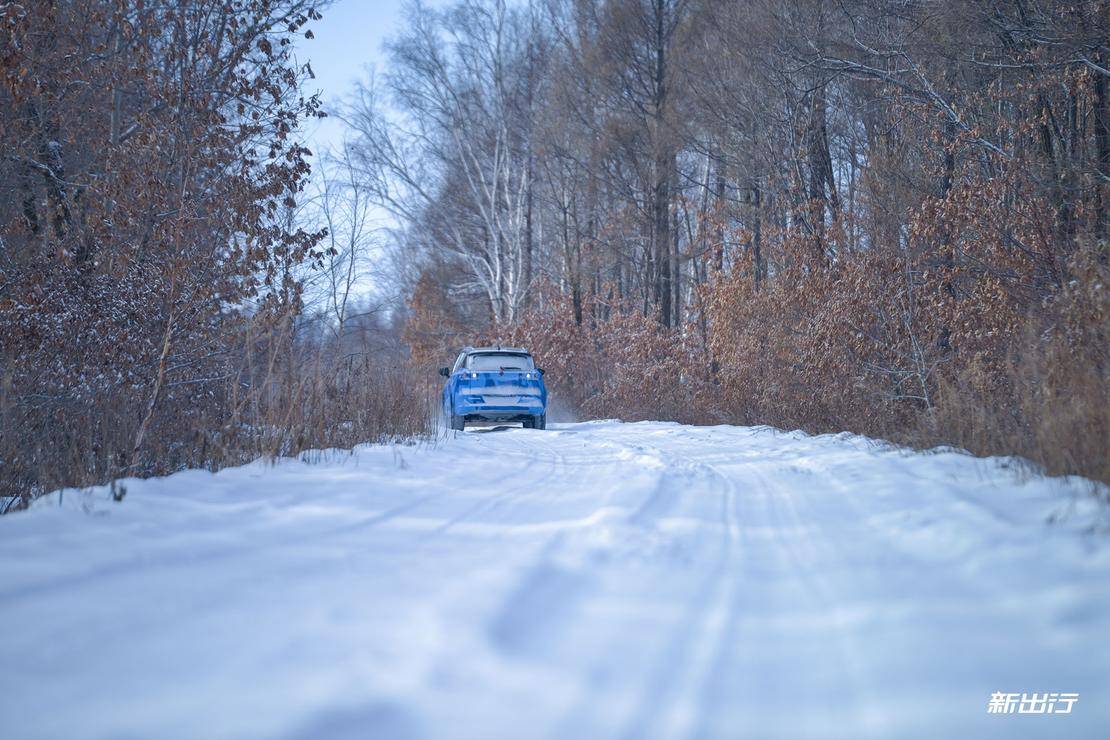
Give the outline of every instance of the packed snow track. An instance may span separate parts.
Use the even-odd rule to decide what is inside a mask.
[[[954,452],[910,453],[848,435],[812,437],[770,429],[592,422],[535,430],[473,430],[419,446],[373,446],[209,473],[192,470],[157,480],[128,481],[125,501],[113,504],[106,490],[55,492],[27,511],[0,519],[0,619],[0,738],[45,738],[272,738],[308,740],[415,738],[668,738],[1103,737],[1110,720],[1110,577],[1102,510],[1085,481],[1021,477],[1004,460],[982,461]],[[1079,692],[1068,715],[988,714],[993,692]]]

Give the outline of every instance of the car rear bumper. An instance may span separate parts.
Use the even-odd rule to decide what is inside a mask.
[[[481,404],[460,402],[456,404],[456,413],[469,421],[522,421],[541,415],[545,412],[544,404],[537,398],[534,403],[519,403],[508,405]]]

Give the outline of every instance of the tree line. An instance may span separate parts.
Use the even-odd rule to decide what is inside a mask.
[[[308,66],[293,53],[328,3],[295,0],[40,0],[0,4],[0,493],[0,514],[54,489],[427,432],[435,369],[464,344],[499,340],[527,345],[547,369],[553,395],[569,414],[855,431],[916,445],[955,444],[981,454],[1020,454],[1047,470],[1109,480],[1110,406],[1107,400],[1108,242],[1110,238],[1110,12],[1105,3],[1056,0],[746,0],[412,0],[386,51],[389,63],[333,114],[347,123],[347,142],[313,173],[302,126],[323,113]],[[378,300],[361,298],[371,252]],[[383,211],[393,218],[388,233],[374,226]]]
[[[305,228],[295,214],[308,198],[309,154],[297,130],[322,113],[319,99],[302,91],[312,72],[292,55],[293,41],[310,35],[320,4],[304,0],[39,0],[0,3],[0,365],[0,514],[50,490],[191,467],[216,467],[262,455],[288,454],[310,446],[336,446],[421,427],[416,414],[396,406],[410,395],[401,385],[390,399],[361,390],[393,382],[367,357],[343,355],[306,314],[302,279],[338,254],[324,227]]]
[[[957,443],[979,453],[1021,453],[1050,469],[1107,478],[1107,240],[1110,235],[1110,9],[1105,3],[1044,0],[885,2],[878,0],[458,0],[446,4],[408,3],[403,28],[389,44],[387,68],[361,87],[342,114],[351,129],[345,155],[371,198],[397,216],[392,274],[407,303],[405,334],[416,362],[438,365],[457,346],[481,337],[526,342],[552,368],[558,394],[582,414],[775,424],[818,431],[850,429],[915,444]]]

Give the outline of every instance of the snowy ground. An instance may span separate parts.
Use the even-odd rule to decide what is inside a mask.
[[[593,422],[548,430],[469,431],[430,447],[366,447],[313,464],[294,461],[130,483],[124,503],[112,504],[103,489],[44,500],[31,511],[0,519],[0,620],[0,738],[42,738],[281,738],[285,739],[510,738],[1104,737],[1110,722],[1110,562],[1105,519],[1081,481],[1020,480],[1002,464],[955,454],[909,454],[846,435],[815,437],[746,428]],[[1071,715],[988,715],[988,698],[992,692],[1080,692]]]

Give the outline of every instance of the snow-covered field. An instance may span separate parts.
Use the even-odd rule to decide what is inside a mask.
[[[126,501],[113,505],[104,489],[48,497],[32,510],[0,519],[0,620],[0,737],[12,740],[104,738],[280,738],[314,740],[413,738],[630,738],[1105,737],[1110,724],[1110,558],[1102,510],[1082,481],[1020,479],[1002,463],[952,453],[908,454],[847,435],[815,437],[748,428],[594,422],[534,430],[472,431],[420,447],[365,447],[309,464],[294,460],[127,483]],[[987,714],[988,699],[995,692],[1079,692],[1071,715]]]

